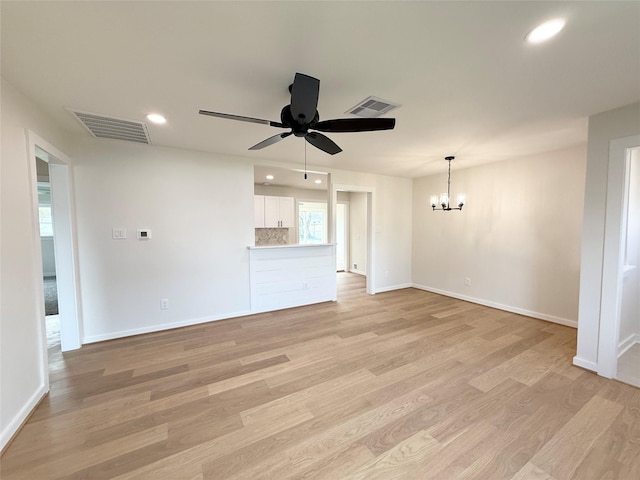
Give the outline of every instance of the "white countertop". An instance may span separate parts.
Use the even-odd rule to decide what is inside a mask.
[[[285,248],[290,248],[313,247],[321,247],[334,246],[337,244],[329,243],[325,243],[321,244],[294,244],[278,245],[256,246],[248,246],[247,249],[264,249]]]

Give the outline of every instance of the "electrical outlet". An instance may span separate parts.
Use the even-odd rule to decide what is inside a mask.
[[[471,281],[470,277],[465,277],[464,282],[465,286],[469,286],[471,285]]]
[[[160,302],[160,307],[163,311],[164,310],[169,308],[169,300],[167,299],[162,299]]]
[[[358,267],[356,263],[354,263],[353,266],[354,269],[357,269]]]

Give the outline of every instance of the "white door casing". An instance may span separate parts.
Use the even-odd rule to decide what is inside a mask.
[[[626,179],[629,168],[630,152],[632,148],[640,146],[640,135],[636,135],[610,141],[605,222],[601,301],[598,344],[597,373],[607,378],[615,378],[617,373],[618,349],[622,295],[624,236],[626,229],[626,217],[625,213],[628,191]]]

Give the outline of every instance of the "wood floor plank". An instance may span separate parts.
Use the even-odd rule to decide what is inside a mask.
[[[420,431],[396,445],[391,449],[361,466],[354,472],[346,476],[344,480],[382,480],[406,478],[418,478],[420,465],[437,456],[442,449],[442,445],[426,432]]]
[[[603,432],[607,430],[622,410],[623,406],[600,397],[596,395],[539,451],[532,457],[531,462],[539,468],[557,478],[570,478],[585,458],[591,446]],[[562,458],[562,463],[558,462],[557,458]]]
[[[556,479],[536,466],[532,463],[528,462],[517,474],[513,476],[511,480],[556,480]]]
[[[338,301],[238,318],[87,345],[75,352],[60,352],[57,333],[47,332],[51,390],[0,459],[2,480],[54,480],[151,479],[155,480],[310,479],[342,480],[346,478],[428,480],[520,480],[524,479],[575,480],[640,478],[640,390],[593,374],[571,365],[577,343],[574,329],[410,288],[367,296],[363,276],[340,273]]]

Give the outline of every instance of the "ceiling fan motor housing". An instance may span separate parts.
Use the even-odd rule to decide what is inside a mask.
[[[291,111],[291,105],[286,105],[281,111],[281,123],[287,127],[291,128],[295,136],[299,137],[303,137],[307,134],[309,129],[319,121],[319,114],[317,109],[313,118],[310,122],[306,122],[302,119],[297,120],[293,118]]]

